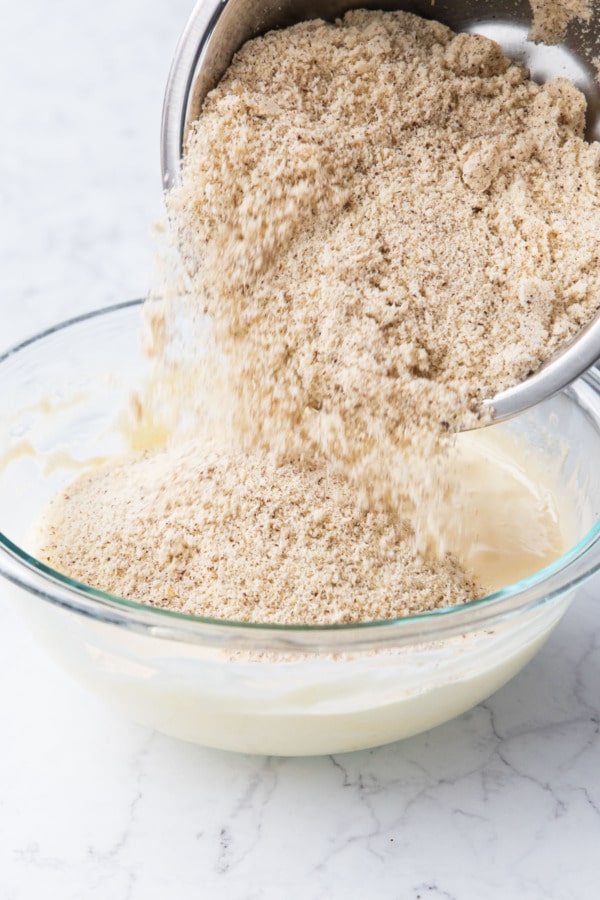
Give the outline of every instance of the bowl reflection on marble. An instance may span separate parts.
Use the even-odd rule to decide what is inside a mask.
[[[170,735],[209,746],[251,753],[286,755],[336,753],[374,746],[412,735],[448,720],[483,700],[514,676],[545,641],[566,610],[580,584],[600,568],[600,482],[596,462],[600,455],[600,376],[592,372],[565,391],[526,414],[497,427],[525,436],[551,465],[560,465],[561,478],[578,499],[576,544],[555,563],[519,583],[462,606],[384,622],[331,626],[263,626],[200,618],[143,605],[97,591],[49,569],[26,550],[31,527],[50,498],[87,466],[128,449],[125,435],[114,425],[130,394],[148,375],[148,362],[139,348],[140,302],[134,301],[71,320],[24,343],[0,358],[0,563],[3,591],[14,591],[14,600],[49,653],[80,680],[132,718]]]

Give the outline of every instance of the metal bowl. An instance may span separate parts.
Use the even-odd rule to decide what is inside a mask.
[[[528,0],[413,0],[369,4],[361,0],[224,0],[199,0],[193,10],[176,50],[167,84],[163,112],[161,142],[162,170],[166,190],[177,183],[188,129],[199,114],[206,94],[217,85],[235,53],[245,41],[274,28],[282,27],[315,17],[332,20],[353,8],[400,9],[439,20],[454,30],[483,34],[499,43],[508,57],[526,64],[534,81],[543,82],[554,77],[568,77],[586,96],[588,104],[586,137],[590,140],[600,140],[600,74],[594,62],[600,55],[600,4],[593,2],[590,21],[572,20],[561,44],[550,46],[528,41],[532,15]],[[496,421],[507,419],[553,395],[576,379],[600,359],[600,318],[599,314],[536,372],[524,381],[486,401]]]

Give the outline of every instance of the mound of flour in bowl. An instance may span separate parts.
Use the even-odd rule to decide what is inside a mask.
[[[279,465],[267,456],[211,450],[193,441],[168,450],[135,454],[85,475],[50,504],[41,527],[40,559],[81,582],[130,599],[198,615],[252,622],[326,624],[383,619],[461,603],[482,593],[482,589],[449,554],[435,564],[416,553],[409,526],[393,515],[358,508],[354,493],[344,481],[318,466]]]

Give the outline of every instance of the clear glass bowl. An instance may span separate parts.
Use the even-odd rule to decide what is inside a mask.
[[[8,579],[1,584],[14,598],[46,649],[68,670],[131,717],[168,734],[209,746],[261,754],[295,755],[345,752],[397,740],[444,722],[483,700],[511,678],[535,653],[563,615],[578,586],[600,568],[600,377],[593,371],[569,389],[526,414],[496,427],[526,434],[550,465],[560,465],[562,482],[578,500],[576,545],[555,563],[522,582],[463,606],[385,622],[323,627],[260,626],[193,617],[137,604],[78,584],[43,565],[27,553],[28,532],[48,499],[87,465],[128,448],[117,420],[130,392],[147,374],[147,363],[139,347],[140,301],[135,301],[66,322],[26,342],[0,358],[0,571]]]

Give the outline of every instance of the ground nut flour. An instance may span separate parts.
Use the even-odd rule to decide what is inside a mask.
[[[529,0],[533,16],[532,26],[529,37],[530,40],[551,44],[559,43],[563,38],[571,21],[576,20],[585,23],[591,19],[593,0]]]
[[[409,525],[391,514],[360,509],[348,484],[320,467],[277,463],[265,455],[213,451],[192,441],[168,450],[135,455],[84,476],[63,496],[56,498],[46,514],[44,554],[54,567],[76,579],[122,596],[159,606],[212,617],[280,624],[303,623],[322,624],[383,619],[459,603],[481,593],[481,588],[450,555],[435,563],[416,553]]]
[[[583,141],[585,98],[562,78],[541,87],[528,80],[525,69],[509,63],[495,42],[404,13],[354,11],[334,24],[315,20],[250,41],[237,54],[219,86],[209,94],[188,141],[180,186],[169,194],[168,205],[189,276],[191,296],[214,320],[220,354],[226,354],[238,409],[237,430],[256,445],[327,459],[361,485],[387,495],[411,447],[429,459],[441,434],[476,421],[482,400],[521,380],[586,322],[600,305],[600,147]],[[394,503],[411,491],[404,484]]]
[[[354,11],[335,23],[310,21],[248,42],[239,52],[219,85],[209,96],[189,137],[180,184],[166,199],[182,262],[170,281],[185,284],[191,325],[208,314],[213,329],[197,360],[182,367],[175,339],[180,303],[149,306],[152,340],[163,378],[136,404],[139,421],[154,421],[158,398],[194,412],[195,438],[146,453],[138,453],[82,478],[50,505],[39,555],[49,564],[95,586],[155,605],[243,621],[332,623],[387,618],[459,603],[484,591],[465,559],[447,552],[448,506],[457,498],[447,462],[458,426],[478,423],[482,400],[521,380],[593,316],[600,303],[600,146],[583,141],[585,98],[566,80],[538,86],[491,41],[404,13]],[[216,436],[207,412],[212,407],[227,409],[225,432]],[[543,543],[551,559],[562,553],[559,536]],[[449,528],[461,531],[459,508]]]

